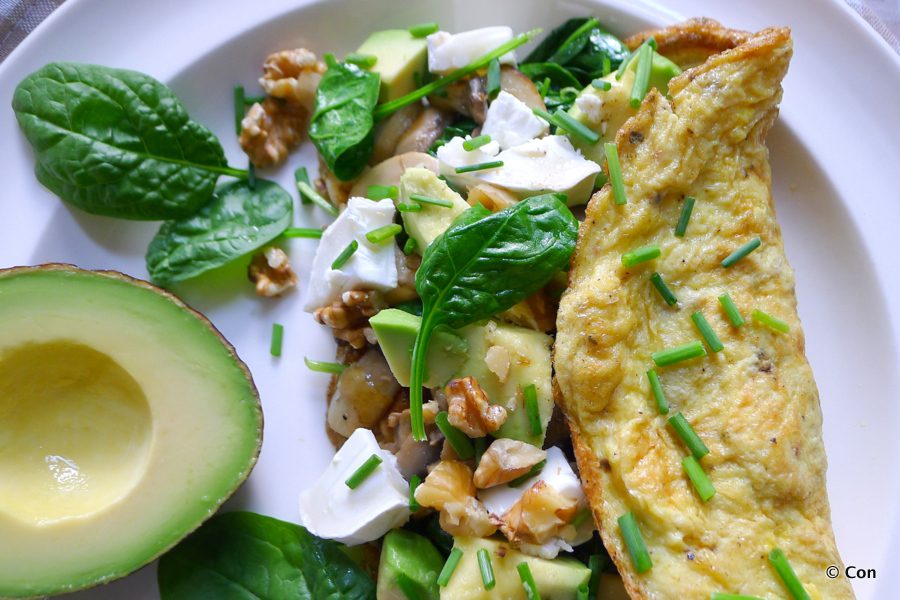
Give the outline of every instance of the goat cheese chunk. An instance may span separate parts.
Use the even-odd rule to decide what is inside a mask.
[[[335,455],[330,464],[314,485],[300,494],[299,503],[300,523],[316,536],[337,541],[351,546],[373,541],[405,523],[410,515],[407,483],[398,470],[396,458],[393,454],[380,448],[372,431],[358,427]],[[357,487],[351,490],[344,482],[374,453],[384,461]]]
[[[525,143],[532,139],[543,136],[549,132],[549,124],[544,120],[536,116],[526,104],[511,94],[505,91],[500,91],[498,95],[489,106],[481,133],[491,136],[492,141],[496,141],[501,149],[505,150]]]
[[[494,26],[453,34],[442,30],[427,36],[428,68],[431,73],[444,74],[465,66],[512,39],[513,35],[512,28],[505,26]],[[499,58],[501,64],[517,65],[514,53],[510,51]]]
[[[347,207],[324,232],[313,260],[304,310],[311,312],[338,300],[344,292],[356,289],[387,291],[396,288],[398,283],[398,273],[395,254],[395,243],[375,244],[368,241],[365,234],[377,228],[393,223],[395,208],[392,200],[386,199],[376,202],[360,197],[351,197]],[[359,244],[358,248],[346,263],[338,269],[331,268],[334,261],[354,239]]]

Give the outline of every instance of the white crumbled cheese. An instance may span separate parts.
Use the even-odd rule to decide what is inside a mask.
[[[496,141],[503,150],[522,144],[532,139],[545,135],[549,132],[549,124],[544,120],[536,116],[526,104],[511,94],[505,91],[500,91],[497,97],[491,103],[488,109],[481,133],[491,136],[492,141]]]
[[[485,182],[505,189],[523,198],[549,192],[558,192],[566,194],[569,205],[583,204],[587,201],[593,189],[594,181],[601,168],[598,164],[585,158],[571,143],[566,136],[552,135],[530,141],[501,152],[495,156],[471,158],[466,156],[460,142],[454,146],[452,141],[438,149],[437,155],[440,162],[441,174],[456,185],[470,187]],[[455,171],[456,167],[486,161],[503,161],[502,167],[460,174]]]
[[[463,146],[463,142],[471,138],[468,136],[465,138],[457,136],[441,146],[437,149],[437,157],[441,164],[442,172],[444,164],[452,165],[451,171],[456,167],[460,167],[497,160],[497,156],[500,151],[500,147],[497,142],[493,140],[487,144],[468,152]]]
[[[453,34],[443,31],[436,32],[427,37],[428,66],[430,72],[439,74],[443,74],[465,66],[509,41],[513,38],[513,32],[510,27],[502,26],[494,26]],[[502,64],[516,65],[515,54],[511,51],[499,58]]]
[[[397,288],[398,278],[394,244],[374,244],[368,241],[365,234],[377,228],[393,223],[395,208],[392,200],[386,199],[376,202],[361,197],[351,197],[347,207],[324,232],[313,260],[304,310],[309,312],[338,300],[344,292],[356,289],[368,289],[386,291]],[[354,239],[359,243],[358,248],[347,262],[338,270],[331,268],[333,262]]]
[[[575,103],[577,107],[585,116],[590,124],[598,124],[602,122],[603,118],[603,99],[587,90],[581,94],[576,98]]]
[[[397,468],[396,458],[393,454],[380,448],[372,431],[358,427],[334,456],[331,463],[313,486],[301,493],[299,501],[300,523],[316,536],[337,541],[352,546],[376,540],[392,529],[403,525],[410,516],[408,495],[409,487]],[[377,454],[383,461],[357,488],[351,489],[344,483],[372,454]]]

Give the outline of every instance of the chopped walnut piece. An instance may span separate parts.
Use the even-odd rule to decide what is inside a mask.
[[[463,462],[452,460],[443,460],[434,467],[425,480],[415,491],[415,499],[421,506],[434,508],[440,511],[439,521],[442,528],[452,535],[483,537],[493,534],[497,530],[497,525],[484,506],[475,496],[476,491],[472,481],[472,469]]]
[[[258,80],[265,92],[269,95],[303,107],[308,113],[312,112],[314,103],[315,93],[325,69],[325,64],[318,60],[314,53],[303,48],[274,52],[267,57],[263,66],[264,75]]]
[[[513,544],[532,544],[541,545],[558,536],[573,518],[577,509],[577,500],[569,498],[561,494],[553,487],[540,479],[502,516],[501,531]]]
[[[308,111],[303,107],[267,97],[262,103],[254,103],[241,121],[240,144],[254,166],[262,168],[276,165],[284,161],[290,151],[298,145],[305,134]]]
[[[524,442],[505,438],[495,440],[483,454],[474,475],[474,483],[477,488],[484,489],[508,482],[526,473],[535,465],[546,458],[546,452],[535,446]]]
[[[490,371],[493,372],[501,383],[505,382],[508,376],[511,364],[509,351],[506,347],[498,345],[492,345],[487,350],[485,354],[485,362]]]
[[[273,297],[281,294],[297,285],[297,277],[290,264],[288,257],[284,251],[274,246],[269,246],[254,255],[248,269],[248,279],[255,284],[257,294],[264,297]]]
[[[352,290],[343,293],[340,301],[333,302],[331,305],[314,310],[313,316],[318,322],[333,328],[334,338],[348,342],[353,348],[362,348],[368,343],[368,319],[386,306],[380,293],[373,291]]]
[[[497,531],[497,522],[490,515],[482,503],[474,497],[467,497],[464,503],[450,503],[440,512],[439,523],[442,529],[454,536],[485,537],[492,535]]]
[[[447,384],[445,391],[448,401],[449,422],[470,437],[482,437],[500,428],[507,418],[507,410],[501,406],[490,404],[486,394],[474,377],[466,377],[459,379],[454,379]]]

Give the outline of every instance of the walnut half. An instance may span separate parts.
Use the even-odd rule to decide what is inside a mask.
[[[578,502],[561,494],[553,487],[540,479],[502,516],[501,531],[514,545],[527,544],[541,545],[560,535],[575,515]]]
[[[482,437],[499,429],[507,418],[507,412],[504,407],[497,405],[491,405],[486,394],[475,378],[470,376],[464,378],[451,380],[444,389],[448,402],[449,422],[471,438]]]
[[[473,481],[477,488],[484,489],[508,482],[526,473],[535,465],[546,458],[546,452],[535,446],[524,442],[505,438],[495,440],[484,453],[475,472]]]
[[[443,460],[434,467],[425,480],[415,491],[415,499],[421,506],[434,508],[440,511],[439,522],[443,529],[454,536],[464,536],[485,537],[493,534],[497,529],[497,525],[484,506],[475,496],[475,487],[472,482],[472,469],[464,463],[456,460]]]
[[[289,153],[301,142],[305,134],[308,113],[306,109],[298,105],[291,104],[272,98],[268,98],[261,103],[254,103],[241,121],[240,144],[254,166],[261,168],[277,165],[284,161]]]
[[[248,269],[248,278],[255,284],[256,292],[259,296],[268,297],[273,297],[281,294],[297,285],[297,276],[291,267],[287,254],[279,248],[270,245],[254,255]]]
[[[368,339],[374,335],[368,325],[368,319],[386,306],[380,293],[374,291],[352,290],[343,293],[340,300],[327,306],[316,309],[313,314],[316,321],[332,328],[334,337],[347,342],[353,347],[359,349],[365,347],[366,343],[375,341]]]

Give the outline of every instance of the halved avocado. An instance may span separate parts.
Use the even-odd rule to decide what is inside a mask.
[[[119,273],[85,271],[65,264],[0,270],[0,541],[0,597],[32,597],[74,591],[121,577],[152,561],[209,518],[246,478],[256,462],[262,438],[262,414],[252,377],[231,346],[204,317],[167,292]]]

